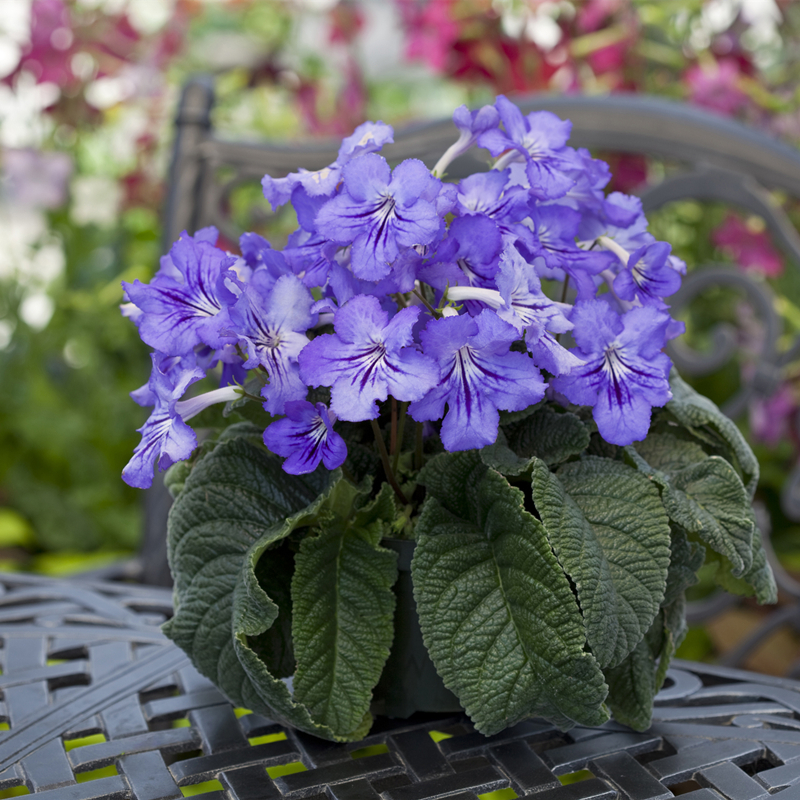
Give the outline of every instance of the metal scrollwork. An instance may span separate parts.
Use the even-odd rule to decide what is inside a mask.
[[[781,374],[777,346],[781,330],[781,321],[776,311],[771,293],[766,285],[733,268],[716,265],[706,266],[688,275],[684,280],[680,290],[671,298],[673,316],[708,290],[728,287],[739,290],[744,296],[745,301],[756,312],[763,331],[760,349],[756,356],[753,374],[734,396],[728,399],[722,410],[735,419],[745,411],[749,402],[756,396],[767,397],[773,394],[779,386]],[[712,331],[713,350],[703,353],[693,350],[683,338],[669,343],[668,352],[679,371],[689,376],[703,376],[712,374],[729,362],[741,351],[740,338],[734,325],[722,322],[716,324]]]

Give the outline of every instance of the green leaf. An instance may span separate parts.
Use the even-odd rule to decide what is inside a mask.
[[[663,493],[664,507],[671,518],[689,532],[698,536],[715,551],[726,557],[732,565],[732,575],[739,577],[749,570],[752,564],[754,527],[750,499],[736,472],[728,462],[717,456],[712,456],[703,461],[680,470],[669,476],[669,489]]]
[[[174,464],[168,469],[164,475],[164,484],[174,501],[183,490],[186,480],[191,472],[191,464],[186,461],[179,461]]]
[[[671,554],[665,594],[662,605],[668,605],[684,595],[684,591],[698,582],[697,573],[704,563],[706,551],[704,547],[698,543],[690,541],[685,530],[678,525],[671,523]]]
[[[392,588],[397,576],[397,554],[378,545],[380,528],[375,536],[362,529],[337,527],[302,540],[292,583],[294,618],[293,634],[297,666],[294,682],[295,699],[309,709],[314,719],[327,726],[339,736],[346,737],[359,727],[368,714],[373,689],[378,681],[389,653],[394,634],[393,619],[395,600]]]
[[[337,738],[331,730],[317,724],[304,707],[293,702],[285,683],[273,675],[258,655],[266,641],[262,637],[279,616],[280,608],[261,586],[271,587],[268,567],[258,567],[260,558],[296,528],[314,521],[339,475],[322,470],[301,477],[284,474],[279,459],[251,442],[246,435],[230,435],[196,464],[170,513],[168,528],[168,553],[175,580],[175,615],[164,627],[165,633],[189,655],[197,669],[217,684],[232,702],[327,738]],[[277,656],[271,668],[284,672],[285,654]],[[276,597],[282,598],[286,591],[276,586]]]
[[[292,636],[292,624],[293,612],[291,596],[291,583],[295,565],[294,553],[284,540],[278,545],[264,551],[254,566],[255,576],[259,586],[268,588],[268,596],[278,608],[277,617],[271,626],[259,634],[248,637],[248,644],[266,666],[269,672],[278,678],[290,677],[294,672],[296,664]]]
[[[531,468],[531,459],[518,456],[508,445],[507,437],[501,426],[498,430],[498,435],[495,442],[482,448],[478,451],[483,463],[504,475],[519,476]]]
[[[708,457],[701,461],[694,461],[687,457],[692,446],[676,442],[676,449],[669,465],[674,468],[669,474],[650,465],[640,454],[640,443],[624,448],[627,458],[647,477],[662,489],[662,503],[671,520],[702,540],[730,561],[732,574],[737,577],[749,570],[752,563],[754,526],[750,499],[735,469],[725,460],[718,456]],[[659,453],[650,447],[650,454],[658,457]],[[667,457],[665,448],[661,453],[663,463]],[[681,467],[688,460],[688,466]]]
[[[649,727],[652,714],[653,700],[656,694],[655,685],[656,662],[647,639],[642,639],[622,663],[603,671],[609,687],[609,692],[606,702],[616,720],[637,730],[645,730]]]
[[[530,716],[543,716],[561,726],[601,724],[608,717],[602,704],[607,690],[595,658],[585,650],[585,638],[580,610],[566,578],[550,548],[541,523],[523,508],[524,496],[495,471],[485,466],[475,452],[443,454],[430,461],[419,477],[428,493],[417,527],[417,544],[412,565],[414,590],[424,642],[445,685],[457,695],[478,729],[489,735]]]
[[[384,482],[375,498],[355,512],[352,519],[352,526],[370,533],[370,540],[377,544],[396,519],[398,511],[395,493],[389,484]]]
[[[565,465],[554,476],[540,460],[534,468],[532,485],[534,501],[559,562],[575,584],[585,621],[587,640],[602,667],[620,663],[636,646],[650,626],[664,597],[670,554],[669,524],[656,487],[638,472],[622,463],[594,457]]]
[[[651,467],[670,474],[694,463],[702,462],[709,456],[696,441],[687,441],[670,432],[656,433],[651,432],[644,440],[633,445],[635,449]]]
[[[549,465],[558,464],[584,451],[590,444],[590,431],[578,417],[570,412],[558,413],[549,406],[544,406],[525,419],[509,425],[505,429],[509,449],[526,460],[536,456]]]
[[[691,431],[708,427],[728,446],[737,459],[743,475],[743,480],[751,502],[759,479],[759,467],[757,459],[736,425],[726,416],[719,409],[712,401],[698,393],[679,377],[677,371],[673,369],[670,378],[670,384],[674,398],[665,405],[666,410]]]
[[[749,509],[750,519],[754,526],[754,532],[752,544],[752,562],[750,568],[742,575],[736,576],[729,560],[720,555],[716,560],[718,565],[714,577],[717,583],[727,591],[735,594],[748,596],[754,595],[760,604],[777,602],[777,587],[774,576],[761,540],[761,534],[757,526],[754,511]]]
[[[255,543],[247,553],[238,578],[234,585],[232,604],[232,616],[233,646],[230,652],[227,645],[218,652],[218,670],[225,675],[226,684],[216,683],[234,703],[323,738],[339,741],[348,740],[313,719],[308,709],[294,700],[286,683],[271,672],[269,666],[258,654],[260,639],[274,624],[281,611],[264,590],[256,575],[256,566],[265,555],[273,541],[279,541],[305,520],[303,511],[278,526],[272,537],[264,537]],[[355,739],[364,737],[371,724],[371,715],[366,714],[359,729],[351,736]],[[233,690],[227,687],[233,683]]]
[[[651,722],[654,697],[662,685],[672,658],[686,631],[685,614],[685,601],[682,597],[661,609],[644,637],[622,663],[605,670],[605,676],[609,686],[607,703],[617,721],[641,731],[646,730]]]
[[[532,405],[524,409],[517,411],[513,411],[499,410],[499,423],[501,427],[517,422],[524,419],[529,416],[544,405],[545,401],[543,400],[538,403]]]

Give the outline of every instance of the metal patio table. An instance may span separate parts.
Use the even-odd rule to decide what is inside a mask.
[[[208,784],[199,796],[208,800],[269,800],[313,798],[336,800],[421,800],[431,798],[470,800],[489,792],[506,789],[501,798],[536,796],[537,800],[664,800],[680,793],[687,800],[755,800],[777,794],[781,800],[800,800],[800,682],[689,662],[676,662],[658,699],[652,728],[640,734],[612,721],[599,728],[577,727],[566,733],[533,719],[486,739],[461,715],[378,721],[370,736],[361,742],[338,746],[290,729],[264,717],[235,710],[158,629],[172,611],[169,590],[110,582],[82,583],[23,575],[0,575],[0,686],[2,690],[0,746],[0,790],[23,786],[44,800],[88,800],[95,798],[158,800],[184,797],[187,787]],[[67,750],[64,743],[92,736],[91,742]]]

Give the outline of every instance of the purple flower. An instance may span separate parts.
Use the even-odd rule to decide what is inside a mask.
[[[175,406],[189,385],[205,377],[205,371],[196,367],[183,371],[170,361],[167,365],[167,371],[162,371],[160,364],[163,355],[154,352],[151,356],[153,367],[148,386],[150,397],[155,406],[147,422],[138,430],[142,435],[142,439],[135,449],[133,456],[123,470],[122,476],[126,483],[137,488],[149,488],[152,483],[154,461],[162,472],[177,461],[188,459],[197,444],[196,433],[185,423]]]
[[[662,242],[654,242],[638,249],[630,255],[626,267],[615,278],[613,284],[614,290],[619,298],[629,301],[639,300],[642,305],[650,305],[659,308],[666,308],[661,298],[671,295],[679,289],[681,284],[681,276],[673,269],[668,259],[671,248],[669,244]]]
[[[640,198],[614,191],[607,198],[601,213],[593,213],[585,210],[578,232],[579,239],[591,241],[605,235],[630,252],[654,241],[654,237],[647,232],[648,223],[643,211]]]
[[[156,278],[161,276],[173,278],[179,282],[183,282],[183,275],[181,271],[172,260],[171,252],[160,257],[159,262],[159,269],[156,274]],[[216,245],[219,235],[218,229],[214,226],[208,226],[196,231],[191,238],[196,242],[206,242],[211,245]],[[186,235],[184,233],[181,238]]]
[[[438,383],[425,397],[409,406],[408,412],[416,421],[437,420],[444,416],[446,403],[448,408],[441,427],[441,438],[446,450],[452,451],[483,447],[496,441],[499,419],[498,409],[521,410],[540,400],[544,394],[545,384],[537,367],[527,354],[509,351],[510,345],[519,338],[517,329],[499,318],[493,310],[485,309],[476,318],[465,315],[444,317],[430,322],[421,335],[424,352],[438,361],[440,374]]]
[[[480,215],[471,217],[459,217],[452,221],[447,237],[438,247],[435,260],[421,270],[420,277],[427,283],[443,291],[449,285],[485,286],[497,273],[502,243],[500,232],[496,224],[490,218]]]
[[[295,275],[282,275],[273,285],[265,269],[254,272],[253,278],[231,312],[231,317],[241,345],[246,348],[248,358],[244,365],[247,370],[262,365],[269,377],[269,382],[260,392],[265,399],[264,408],[271,414],[283,414],[285,402],[305,399],[308,386],[299,378],[298,355],[308,343],[306,331],[315,321],[311,312],[314,297]]]
[[[384,144],[393,142],[393,129],[388,125],[380,121],[375,123],[367,122],[360,124],[351,135],[343,140],[336,161],[321,170],[313,171],[302,169],[283,178],[276,179],[266,174],[262,180],[262,186],[265,197],[275,209],[289,201],[296,187],[302,187],[309,196],[332,196],[341,179],[342,168],[353,159],[366,154],[378,152]]]
[[[652,406],[662,406],[672,398],[668,378],[671,361],[662,351],[670,318],[667,314],[652,307],[637,307],[620,316],[602,299],[577,303],[571,317],[574,324],[573,335],[577,343],[576,354],[586,362],[566,375],[552,379],[551,386],[573,403],[594,407],[593,416],[602,437],[611,444],[626,445],[643,439],[648,433]]]
[[[324,286],[328,278],[331,263],[336,253],[337,246],[324,237],[299,228],[288,237],[287,247],[282,252],[283,257],[293,273],[297,275],[309,289],[320,286]]]
[[[184,355],[201,343],[217,349],[232,340],[223,332],[230,327],[227,310],[228,305],[234,302],[235,297],[225,285],[226,279],[235,280],[235,276],[229,269],[237,260],[207,242],[193,238],[184,232],[170,250],[170,260],[181,276],[182,282],[160,273],[147,285],[136,280],[133,284],[122,282],[128,298],[143,312],[137,321],[141,338],[156,350],[169,355]]]
[[[285,409],[286,417],[270,424],[263,433],[263,440],[267,448],[278,455],[287,458],[282,467],[286,473],[297,475],[312,472],[322,461],[327,469],[332,470],[338,467],[345,461],[347,454],[346,444],[340,435],[332,429],[337,416],[322,403],[313,404],[307,400],[287,401]]]
[[[438,194],[438,181],[432,177],[423,163],[415,159],[406,160],[396,167],[392,175],[386,160],[377,155],[370,154],[349,162],[343,171],[344,191],[324,205],[316,217],[317,231],[338,244],[353,244],[351,260],[353,272],[357,277],[369,280],[379,280],[387,275],[402,249],[415,245],[429,245],[439,233],[440,219],[433,202]]]
[[[459,138],[441,157],[432,171],[437,177],[441,177],[450,163],[472,147],[480,134],[499,125],[499,115],[494,107],[487,105],[478,110],[471,111],[463,104],[453,113],[453,121],[460,133]]]
[[[419,400],[437,381],[438,371],[434,362],[415,348],[412,337],[412,329],[419,314],[418,306],[402,309],[390,320],[375,296],[357,295],[337,311],[334,318],[335,333],[318,336],[300,353],[300,373],[304,381],[313,386],[331,386],[332,408],[339,418],[350,421],[358,421],[377,418],[380,412],[375,402],[386,400],[389,394],[399,401]]]
[[[551,300],[542,292],[539,278],[514,247],[506,249],[501,260],[500,272],[496,282],[505,305],[498,310],[498,316],[516,327],[520,334],[524,332],[526,344],[536,364],[554,375],[564,374],[583,363],[579,358],[559,344],[551,333],[563,333],[573,329],[573,325],[564,315],[562,308],[569,308]]]
[[[458,184],[457,203],[457,211],[463,216],[485,215],[495,222],[505,239],[512,241],[519,240],[527,244],[532,241],[531,230],[521,223],[529,214],[528,206],[529,198],[528,191],[519,187],[507,187],[510,170],[493,170],[485,173],[478,173],[462,179]]]
[[[596,275],[617,261],[612,254],[602,251],[591,251],[583,250],[576,245],[575,240],[581,220],[581,214],[570,207],[559,204],[532,207],[530,211],[534,227],[534,246],[524,246],[530,261],[539,256],[543,257],[547,270],[562,270],[572,278],[577,289],[579,299],[589,299],[594,296],[596,289],[592,276]]]
[[[544,111],[532,112],[524,117],[518,107],[501,94],[496,100],[495,105],[505,128],[505,132],[498,129],[487,130],[478,137],[479,146],[487,148],[494,157],[510,150],[520,153],[526,161],[526,172],[532,193],[540,200],[553,199],[564,196],[573,185],[573,180],[563,170],[575,164],[574,152],[565,147],[571,131],[571,122],[562,120],[550,112]]]

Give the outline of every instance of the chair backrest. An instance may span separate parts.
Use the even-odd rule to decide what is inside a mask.
[[[616,95],[600,97],[535,95],[514,99],[523,111],[548,110],[573,121],[571,145],[605,153],[640,154],[661,159],[670,165],[665,178],[640,192],[646,212],[679,200],[716,201],[761,216],[774,242],[783,250],[791,269],[800,269],[800,236],[769,190],[776,189],[800,199],[800,152],[743,124],[677,102],[641,95]],[[164,242],[166,248],[183,232],[214,224],[232,242],[240,235],[229,212],[231,196],[241,185],[258,184],[265,173],[278,178],[301,167],[312,170],[322,168],[336,159],[338,141],[293,145],[228,141],[215,136],[211,120],[214,95],[212,78],[200,76],[187,83],[180,99],[165,215]],[[690,271],[679,293],[670,299],[674,313],[713,288],[725,287],[742,293],[762,324],[763,341],[749,373],[741,379],[739,388],[722,407],[733,418],[743,415],[755,399],[769,397],[776,391],[786,366],[800,357],[800,336],[788,349],[779,347],[781,324],[768,285],[732,265],[708,264]],[[383,147],[382,154],[392,163],[413,156],[432,166],[453,141],[456,132],[449,118],[396,130],[394,143]],[[670,354],[680,371],[691,377],[711,374],[737,356],[737,335],[729,323],[721,322],[711,329],[712,351],[696,352],[681,343],[673,343]],[[782,499],[787,516],[800,521],[800,465],[787,477]],[[448,167],[448,177],[458,178],[487,169],[479,154],[472,151]],[[780,569],[781,587],[800,600],[800,588]],[[705,613],[697,609],[695,619]]]

